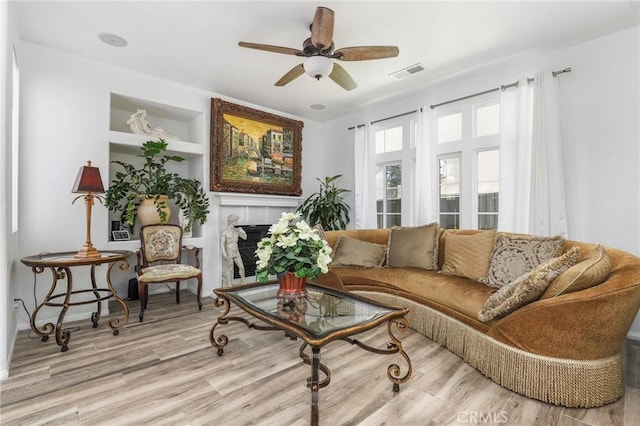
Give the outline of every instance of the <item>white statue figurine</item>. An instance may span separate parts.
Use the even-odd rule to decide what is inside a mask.
[[[236,227],[239,217],[237,214],[230,214],[227,219],[227,228],[222,232],[221,239],[221,247],[223,258],[223,268],[222,286],[225,287],[232,285],[233,273],[233,267],[234,263],[238,266],[241,282],[246,285],[244,265],[238,249],[238,238],[246,240],[247,236],[244,229]]]
[[[133,133],[138,134],[158,136],[160,138],[167,139],[180,140],[177,137],[169,134],[161,127],[152,128],[146,117],[147,113],[145,110],[138,109],[126,122],[130,129]]]

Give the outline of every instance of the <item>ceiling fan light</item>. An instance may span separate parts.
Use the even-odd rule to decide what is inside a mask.
[[[330,74],[333,68],[333,62],[331,59],[324,56],[318,56],[310,56],[305,60],[303,66],[306,73],[310,76],[318,80],[327,76]]]

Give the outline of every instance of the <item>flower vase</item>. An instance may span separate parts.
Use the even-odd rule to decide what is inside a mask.
[[[307,294],[305,288],[307,278],[305,277],[300,278],[296,277],[294,272],[287,272],[283,275],[278,277],[279,284],[278,299],[280,303],[284,303],[285,306],[294,306],[303,314],[306,310],[306,300]]]

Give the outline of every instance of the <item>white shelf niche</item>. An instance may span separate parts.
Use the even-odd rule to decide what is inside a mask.
[[[151,101],[114,93],[110,95],[110,131],[133,134],[126,123],[129,118],[140,109],[146,111],[146,117],[152,127],[162,127],[168,134],[176,136],[182,143],[203,144],[204,114],[200,111],[195,111]],[[156,138],[151,135],[140,135],[146,140]],[[171,138],[166,141],[173,141]]]

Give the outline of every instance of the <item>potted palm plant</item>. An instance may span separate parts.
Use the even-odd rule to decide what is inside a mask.
[[[319,192],[313,193],[298,207],[297,212],[301,213],[302,217],[307,218],[309,223],[314,225],[319,223],[324,230],[344,230],[349,222],[350,218],[349,216],[350,206],[343,200],[343,194],[351,191],[335,187],[335,181],[343,175],[326,176],[324,180],[317,179],[320,183],[320,188]]]
[[[202,187],[201,182],[196,179],[185,178],[176,173],[171,173],[166,170],[165,164],[169,162],[184,162],[184,157],[164,154],[169,144],[164,140],[160,139],[156,141],[147,141],[141,147],[141,152],[138,156],[144,158],[144,164],[140,167],[121,161],[115,160],[111,162],[122,167],[124,171],[117,171],[116,175],[105,194],[105,205],[109,210],[121,213],[121,222],[127,225],[132,231],[137,215],[143,225],[150,222],[140,217],[141,206],[148,205],[157,216],[156,220],[151,219],[150,223],[167,222],[170,216],[168,201],[171,200],[181,211],[187,220],[184,226],[185,231],[189,231],[195,222],[202,224],[206,221],[209,210],[209,201]]]

